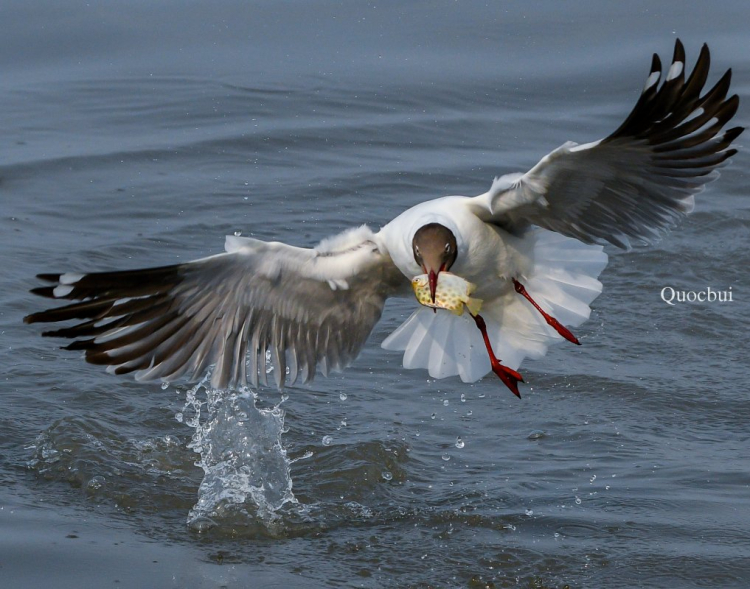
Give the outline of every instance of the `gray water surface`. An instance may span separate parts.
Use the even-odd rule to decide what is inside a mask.
[[[750,491],[748,358],[750,237],[746,150],[698,200],[696,211],[660,245],[625,253],[609,248],[610,260],[590,321],[576,331],[583,346],[555,346],[543,360],[524,364],[523,400],[516,399],[491,375],[473,386],[401,368],[401,356],[381,350],[378,344],[413,310],[414,300],[391,302],[359,360],[345,373],[289,389],[222,393],[178,383],[167,389],[107,375],[21,321],[46,302],[27,293],[39,272],[123,269],[174,263],[221,252],[224,235],[234,233],[306,246],[357,223],[377,228],[414,203],[446,194],[479,194],[499,174],[527,169],[565,140],[593,141],[616,128],[638,97],[654,50],[668,60],[676,37],[683,39],[691,64],[705,40],[713,52],[712,82],[731,66],[742,103],[736,120],[746,126],[750,89],[748,2],[513,3],[449,2],[129,2],[9,2],[0,5],[0,129],[0,236],[4,278],[0,284],[0,392],[0,587],[109,587],[747,587],[750,579]],[[733,289],[732,303],[666,305],[659,296],[665,285],[681,290]]]

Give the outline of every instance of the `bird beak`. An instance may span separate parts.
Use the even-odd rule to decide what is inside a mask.
[[[439,270],[437,273],[433,270],[430,270],[428,274],[429,285],[432,303],[434,304],[436,299],[436,293],[438,278]]]
[[[437,271],[432,269],[439,266],[427,263],[423,265],[424,272],[428,274],[428,280],[430,291],[432,303],[434,304],[436,299],[436,294],[438,282],[439,273],[446,270],[446,264],[444,263],[440,264]]]

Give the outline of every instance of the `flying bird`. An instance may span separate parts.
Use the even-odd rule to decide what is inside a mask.
[[[604,139],[584,144],[568,142],[549,153],[527,172],[496,177],[488,191],[475,197],[449,196],[424,202],[404,211],[376,233],[364,225],[327,239],[310,249],[228,235],[224,252],[186,263],[146,269],[93,273],[39,274],[48,285],[33,289],[34,294],[71,303],[26,316],[25,323],[76,321],[41,335],[73,339],[65,349],[84,351],[86,360],[116,374],[131,373],[140,381],[199,380],[211,366],[211,386],[218,388],[265,384],[270,371],[277,387],[344,369],[354,361],[380,317],[387,298],[411,295],[411,280],[426,274],[432,302],[448,272],[476,286],[473,296],[482,301],[481,312],[457,314],[448,310],[421,306],[381,344],[388,350],[402,351],[405,368],[426,369],[433,378],[457,377],[473,383],[493,370],[516,395],[522,376],[516,371],[525,358],[539,359],[557,341],[579,342],[567,326],[577,327],[590,317],[590,305],[603,289],[597,278],[607,262],[604,243],[622,248],[652,243],[694,208],[694,196],[719,175],[716,169],[737,151],[730,146],[744,128],[723,129],[738,109],[738,95],[728,97],[731,69],[710,89],[704,92],[710,64],[709,50],[704,44],[691,74],[686,77],[684,45],[677,39],[673,59],[663,82],[660,58],[654,54],[646,84],[636,104],[620,127]]]

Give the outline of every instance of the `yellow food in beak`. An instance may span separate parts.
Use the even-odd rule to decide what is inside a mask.
[[[438,274],[438,282],[435,294],[435,303],[432,302],[427,273],[415,277],[411,282],[417,299],[420,304],[432,308],[447,309],[457,315],[462,315],[465,305],[472,315],[476,315],[481,308],[482,300],[469,297],[477,287],[475,285],[456,275],[443,271]]]

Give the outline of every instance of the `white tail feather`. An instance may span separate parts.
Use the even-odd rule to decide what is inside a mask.
[[[576,327],[588,319],[591,311],[589,305],[601,293],[602,285],[596,278],[606,265],[607,257],[600,246],[588,245],[547,230],[535,228],[524,235],[518,244],[521,272],[517,277],[540,307],[567,326]],[[381,344],[387,350],[404,351],[404,367],[427,369],[433,379],[458,375],[463,382],[474,382],[488,373],[491,367],[481,333],[468,313],[458,316],[443,310],[436,312],[421,306]],[[508,368],[517,369],[525,358],[537,359],[545,355],[549,344],[564,340],[552,327],[548,326],[542,316],[525,298],[512,290],[497,298],[486,301],[481,310],[495,354]]]

